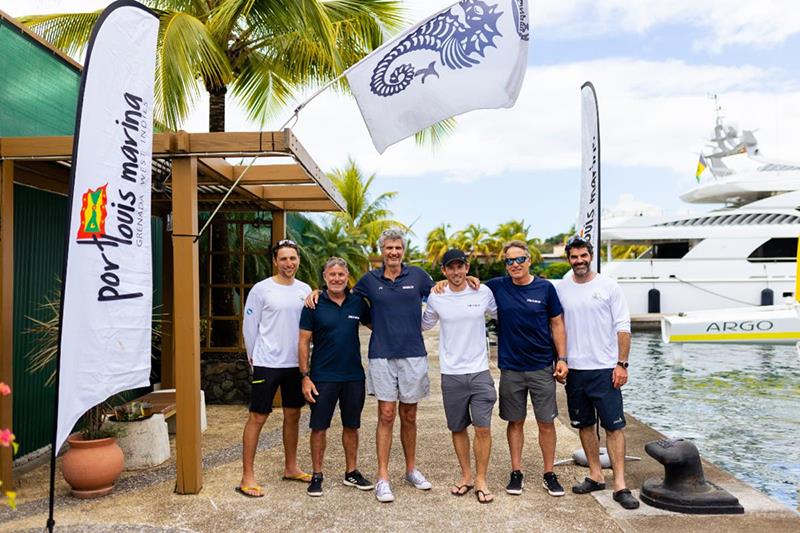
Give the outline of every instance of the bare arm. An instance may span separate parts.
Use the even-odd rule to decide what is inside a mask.
[[[301,374],[310,371],[310,366],[309,361],[310,345],[312,337],[312,332],[307,330],[300,329],[299,335],[298,356],[299,370]],[[305,398],[309,403],[317,403],[313,395],[319,395],[316,388],[310,377],[302,377],[302,391]]]
[[[554,376],[559,383],[564,383],[568,372],[568,367],[565,360],[566,356],[566,335],[563,314],[558,315],[550,318],[550,323],[552,335],[556,350],[556,354],[559,360],[557,361]]]
[[[621,361],[628,362],[631,344],[631,336],[630,332],[624,331],[617,332],[618,346],[618,360]],[[618,365],[616,365],[612,374],[612,383],[615,388],[620,388],[628,382],[628,370]]]
[[[315,289],[305,298],[304,305],[311,309],[315,309],[317,303],[319,298],[320,291],[319,289]]]

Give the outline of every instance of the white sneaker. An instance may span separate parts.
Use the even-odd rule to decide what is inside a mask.
[[[410,472],[406,474],[405,479],[416,488],[422,490],[429,490],[432,488],[432,484],[423,476],[423,474],[416,469],[415,469]]]
[[[375,492],[376,498],[379,502],[386,503],[393,502],[395,499],[388,481],[383,479],[379,479],[376,484],[375,488]]]

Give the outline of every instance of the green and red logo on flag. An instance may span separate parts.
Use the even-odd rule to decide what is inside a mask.
[[[80,226],[78,230],[78,239],[90,239],[94,237],[101,237],[105,236],[105,222],[107,214],[107,191],[106,193],[107,184],[94,190],[90,189],[83,194],[80,215]]]

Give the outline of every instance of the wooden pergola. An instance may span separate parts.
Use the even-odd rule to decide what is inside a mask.
[[[165,314],[173,316],[171,331],[164,331],[162,342],[162,385],[176,388],[177,415],[176,447],[177,493],[196,494],[202,487],[200,408],[199,252],[197,239],[199,211],[212,211],[241,176],[222,208],[227,211],[272,211],[272,244],[286,236],[286,213],[290,211],[335,211],[343,209],[344,200],[291,131],[287,129],[278,132],[160,133],[153,136],[153,161],[154,177],[170,176],[164,183],[155,178],[151,204],[154,216],[172,212],[172,228],[164,242],[163,300]],[[14,183],[68,195],[73,140],[72,135],[55,137],[0,137],[0,382],[13,383]],[[0,478],[6,487],[13,487],[11,448],[0,447]],[[0,402],[0,427],[13,427],[11,395]],[[263,158],[250,167],[230,163],[226,158],[254,158]]]

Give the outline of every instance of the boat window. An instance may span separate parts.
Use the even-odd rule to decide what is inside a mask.
[[[657,243],[652,246],[652,259],[679,259],[688,253],[690,246],[688,241],[675,242]]]
[[[748,258],[748,262],[794,262],[796,259],[798,239],[794,238],[774,238],[765,242],[750,254]]]

